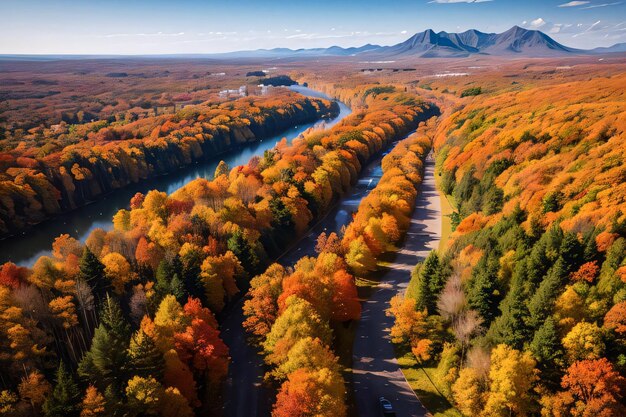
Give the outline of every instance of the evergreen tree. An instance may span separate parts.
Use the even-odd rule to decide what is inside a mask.
[[[70,372],[66,368],[63,362],[61,361],[56,373],[56,378],[55,385],[52,392],[47,398],[43,406],[44,415],[47,417],[78,417],[80,410],[81,393]]]
[[[260,261],[255,251],[243,234],[241,230],[236,230],[228,240],[227,245],[228,249],[233,252],[238,259],[240,261],[246,272],[252,276],[259,273]]]
[[[112,392],[119,392],[125,380],[123,373],[128,361],[127,349],[129,342],[130,329],[117,302],[107,295],[102,311],[100,325],[96,328],[90,349],[79,363],[78,374],[86,380],[91,381],[102,391],[108,389]]]
[[[488,188],[482,199],[482,211],[487,215],[491,215],[497,213],[502,210],[504,199],[504,193],[501,189],[494,185]]]
[[[422,310],[426,307],[430,313],[436,312],[436,303],[439,295],[445,283],[444,278],[441,273],[441,263],[438,255],[436,251],[431,251],[419,270],[418,279],[418,292],[416,300],[418,310]]]
[[[115,339],[124,340],[128,341],[130,337],[130,327],[125,317],[124,316],[119,304],[113,297],[107,296],[105,300],[103,308],[100,315],[100,324],[106,327]]]
[[[112,384],[106,387],[104,392],[105,408],[110,416],[125,416],[127,415],[124,402],[120,393],[121,388],[115,388]],[[124,386],[127,382],[123,381]]]
[[[467,293],[468,305],[479,313],[483,319],[485,326],[489,326],[494,319],[497,313],[497,308],[500,298],[497,283],[497,275],[499,267],[498,259],[486,260],[486,254],[477,264],[472,274]]]
[[[598,259],[598,253],[596,241],[596,237],[600,231],[594,228],[594,230],[590,231],[584,236],[583,243],[584,248],[583,251],[584,262],[590,262]]]
[[[429,283],[425,276],[420,273],[418,273],[416,277],[417,281],[415,296],[416,304],[416,309],[420,311],[428,308],[429,300],[433,298],[430,292],[430,288]]]
[[[619,238],[610,246],[606,253],[606,258],[602,265],[599,279],[597,287],[601,294],[608,294],[614,296],[620,288],[624,288],[624,284],[615,272],[622,264],[625,258],[626,250],[626,239],[622,238]]]
[[[532,341],[529,346],[530,350],[534,357],[538,362],[538,366],[542,373],[542,379],[551,384],[555,388],[559,387],[559,382],[562,376],[562,372],[558,371],[563,367],[563,357],[564,353],[557,330],[557,327],[554,318],[550,315],[535,333]]]
[[[538,329],[547,317],[553,314],[554,304],[562,288],[564,279],[567,277],[566,268],[564,264],[563,258],[559,258],[549,271],[547,276],[541,283],[529,302],[528,307],[530,314],[529,325],[534,329]]]
[[[472,195],[474,187],[479,183],[477,179],[473,176],[476,170],[473,165],[468,171],[466,171],[462,178],[454,188],[453,195],[456,201],[462,202],[470,199]]]
[[[158,265],[155,277],[156,281],[155,286],[155,290],[157,294],[159,301],[168,294],[170,294],[170,282],[174,272],[172,265],[167,259],[162,259]]]
[[[270,200],[270,207],[272,215],[272,225],[273,229],[271,235],[273,239],[276,243],[278,248],[283,247],[293,238],[294,223],[291,213],[280,197],[276,197]]]
[[[206,299],[204,285],[200,278],[201,270],[201,266],[203,258],[201,253],[197,250],[187,251],[182,260],[182,276],[186,291],[189,295],[195,298],[199,298],[203,304],[206,303]]]
[[[525,298],[523,284],[520,275],[516,274],[512,279],[511,288],[502,302],[500,307],[502,314],[496,318],[486,337],[495,345],[502,343],[506,344],[520,350],[528,338],[529,334],[526,323],[528,316],[528,310],[525,304]]]
[[[110,280],[105,278],[104,270],[104,266],[85,244],[79,265],[79,278],[80,278],[89,284],[99,305],[110,287]]]
[[[547,273],[550,263],[546,255],[546,240],[540,239],[532,248],[530,255],[527,259],[527,275],[528,283],[526,284],[530,292],[534,292],[544,276]]]
[[[179,278],[179,274],[175,273],[172,278],[170,284],[170,293],[176,297],[176,298],[181,304],[186,302],[188,295],[183,282]]]
[[[131,375],[137,375],[143,377],[153,377],[159,380],[162,378],[165,364],[163,356],[157,347],[152,338],[147,335],[140,329],[131,339],[128,351],[129,363],[129,370]]]
[[[564,264],[567,268],[567,272],[576,271],[583,262],[584,248],[582,244],[575,233],[569,232],[564,234],[560,248],[560,254],[564,261]]]

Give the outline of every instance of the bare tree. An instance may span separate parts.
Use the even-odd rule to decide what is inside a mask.
[[[76,293],[75,295],[78,305],[78,309],[82,314],[85,324],[89,339],[93,334],[93,328],[97,321],[95,309],[95,302],[92,289],[86,281],[82,279],[76,279],[75,289]]]
[[[438,300],[437,305],[440,315],[445,319],[454,322],[466,307],[466,298],[462,288],[460,276],[458,273],[454,272],[447,281],[445,286]]]
[[[133,294],[130,299],[129,304],[130,310],[130,315],[134,322],[138,325],[146,314],[148,314],[147,299],[146,294],[143,288],[139,287],[133,287]]]
[[[482,380],[487,383],[489,376],[490,366],[491,362],[489,350],[478,346],[474,346],[468,351],[467,358],[468,366],[476,370],[479,375],[480,375]]]
[[[16,305],[22,309],[23,313],[38,322],[46,322],[51,318],[47,303],[44,299],[39,289],[32,285],[22,285],[15,289],[12,294],[15,301]]]

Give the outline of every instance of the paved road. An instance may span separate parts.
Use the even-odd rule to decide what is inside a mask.
[[[393,319],[384,313],[389,307],[389,300],[398,293],[405,291],[410,279],[410,274],[416,263],[423,259],[431,250],[438,248],[441,232],[441,210],[439,196],[435,187],[434,174],[434,161],[429,159],[425,166],[425,176],[412,218],[411,223],[404,245],[395,258],[388,271],[382,276],[381,281],[374,293],[363,305],[362,316],[357,328],[353,349],[353,365],[352,384],[359,417],[380,416],[378,398],[383,396],[391,401],[398,417],[427,415],[427,411],[410,388],[398,366],[393,346],[389,336],[389,330],[393,323]]]
[[[265,367],[262,357],[255,348],[249,345],[246,340],[246,334],[242,324],[245,319],[242,310],[243,300],[241,300],[225,315],[221,325],[221,336],[230,350],[231,361],[227,378],[224,389],[224,406],[223,417],[240,417],[269,416],[271,411],[271,396],[267,387],[262,384]]]
[[[255,349],[246,343],[244,331],[241,324],[244,320],[241,301],[222,314],[221,327],[221,334],[224,341],[230,349],[231,362],[225,386],[224,395],[225,402],[223,415],[229,417],[241,417],[270,416],[272,395],[261,383],[265,370],[262,358]],[[356,211],[361,200],[377,185],[382,173],[380,156],[371,161],[362,171],[357,183],[311,230],[279,258],[278,262],[286,266],[291,266],[304,256],[316,256],[315,247],[319,234],[323,232],[338,232],[342,226],[349,224],[352,218],[352,212]],[[387,149],[392,149],[398,142],[394,142]]]

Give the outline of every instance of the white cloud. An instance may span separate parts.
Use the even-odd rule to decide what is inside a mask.
[[[609,46],[615,43],[626,41],[626,21],[617,24],[607,23],[602,21],[559,23],[555,23],[540,17],[539,18],[522,22],[521,26],[528,29],[539,30],[549,35],[567,46],[572,46],[580,48],[593,48],[599,45]]]
[[[586,28],[585,30],[579,33],[574,34],[573,37],[576,37],[587,34],[587,33],[592,32],[599,31],[605,29],[605,27],[603,27],[599,26],[601,22],[600,20],[594,23]]]
[[[548,23],[541,17],[534,20],[532,20],[528,26],[531,28],[536,29],[538,29],[546,25]],[[523,23],[526,24],[526,21]]]
[[[465,3],[479,3],[490,2],[494,0],[431,0],[433,1],[429,1],[429,3],[444,4]]]
[[[570,1],[570,2],[559,5],[558,7],[562,8],[565,7],[575,7],[584,5],[590,3],[590,1]]]
[[[606,3],[594,5],[589,6],[581,8],[582,10],[598,8],[602,7],[606,7],[610,6],[619,5],[623,3],[621,2],[614,2],[612,3]]]
[[[536,19],[529,22],[523,21],[521,26],[529,29],[536,30],[540,30],[545,33],[552,34],[573,33],[574,25],[565,23],[555,23],[547,21],[540,17]]]

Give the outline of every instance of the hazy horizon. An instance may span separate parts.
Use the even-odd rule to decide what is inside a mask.
[[[626,5],[621,1],[567,1],[561,0],[516,2],[509,0],[441,0],[412,2],[407,0],[395,0],[381,4],[372,0],[332,2],[325,0],[311,4],[300,0],[272,2],[241,0],[224,3],[209,1],[186,0],[175,3],[158,0],[150,2],[142,0],[127,4],[119,0],[76,4],[69,0],[50,2],[38,0],[26,0],[18,2],[4,2],[0,6],[0,55],[146,55],[207,54],[282,47],[294,49],[336,46],[357,47],[368,43],[386,45],[398,43],[423,30],[454,32],[476,29],[485,32],[502,32],[515,25],[544,32],[566,46],[584,49],[611,45],[626,41]]]

